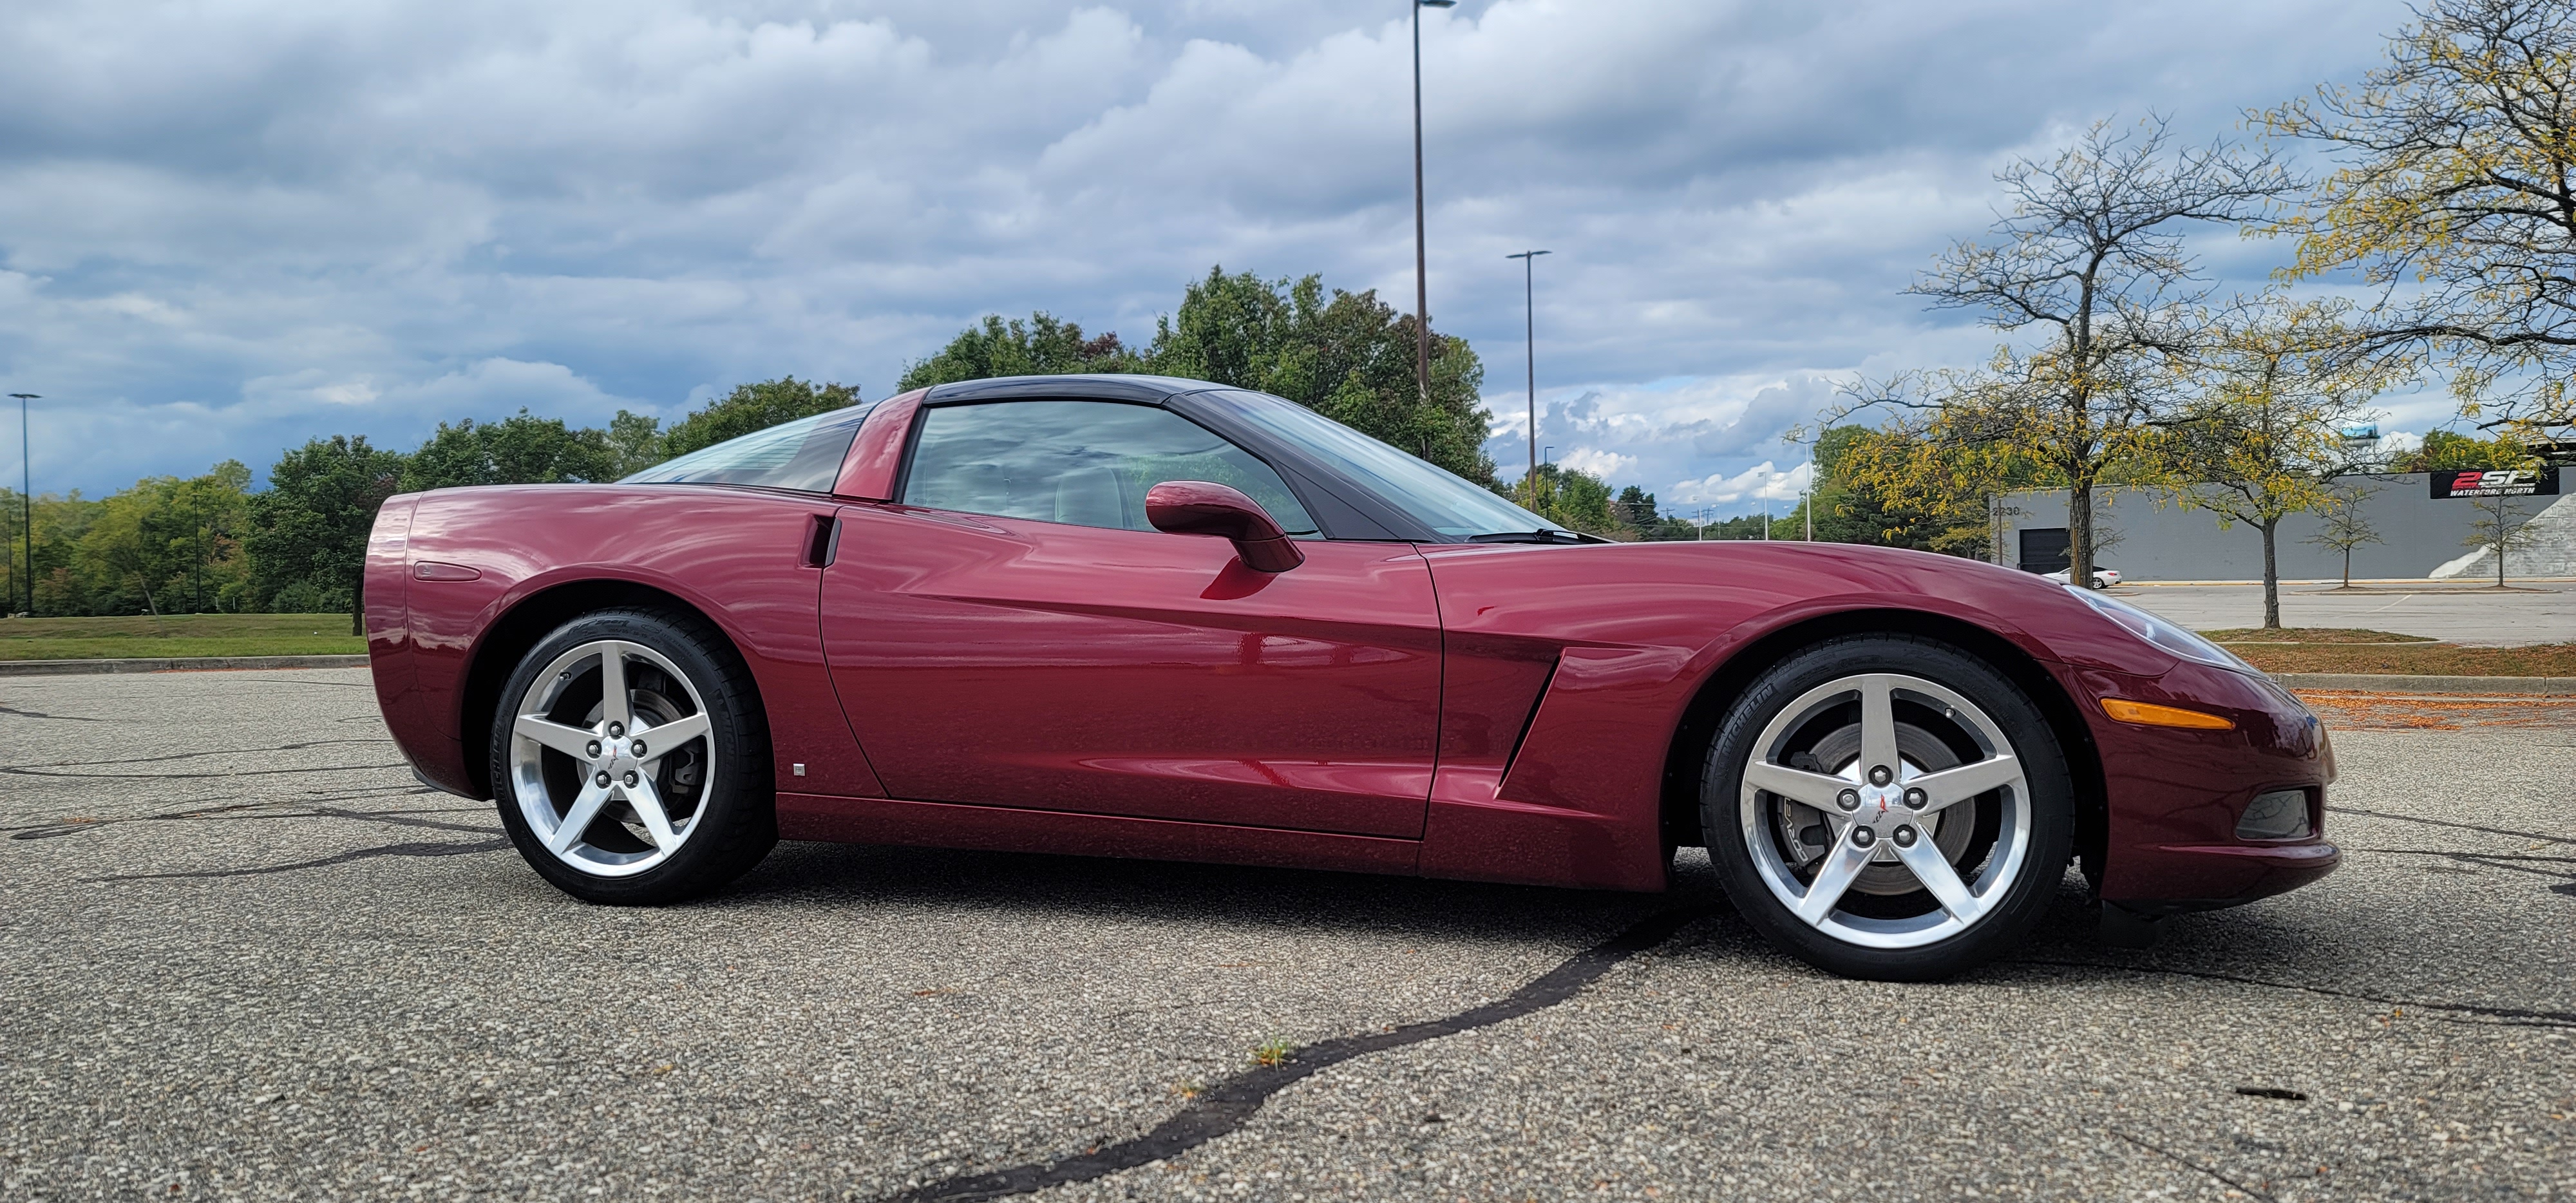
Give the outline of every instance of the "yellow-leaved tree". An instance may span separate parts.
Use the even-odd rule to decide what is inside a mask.
[[[2331,506],[2334,480],[2366,466],[2341,436],[2344,427],[2363,415],[2368,402],[2406,372],[2404,360],[2374,351],[2355,339],[2345,320],[2351,307],[2342,301],[2297,301],[2267,295],[2218,317],[2189,367],[2201,388],[2178,415],[2159,423],[2160,435],[2148,446],[2151,476],[2184,505],[2214,513],[2223,527],[2241,522],[2259,533],[2263,546],[2264,629],[2281,627],[2277,547],[2280,524],[2290,515]]]
[[[2576,427],[2576,402],[2566,379],[2576,364],[2576,4],[2566,0],[2430,0],[2389,44],[2388,60],[2355,87],[2327,86],[2253,118],[2275,133],[2315,142],[2338,162],[2299,211],[2268,228],[2299,237],[2297,258],[2284,275],[2294,280],[2354,269],[2383,292],[2363,324],[2377,346],[2424,346],[2453,371],[2453,386],[2470,415],[2493,403],[2496,424],[2530,435]]]

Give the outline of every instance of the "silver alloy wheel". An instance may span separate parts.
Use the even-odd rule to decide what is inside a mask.
[[[1967,698],[1935,682],[1906,674],[1870,673],[1844,677],[1807,690],[1764,726],[1743,776],[1739,804],[1740,835],[1765,886],[1799,919],[1836,940],[1871,948],[1912,948],[1959,935],[1999,903],[2027,866],[2033,807],[2021,762],[1997,723]],[[1909,918],[1877,918],[1844,908],[1845,895],[1874,861],[1908,871],[1938,906]],[[1824,712],[1858,701],[1858,757],[1839,773],[1819,772],[1787,763],[1800,751],[1787,745]],[[1983,757],[1945,768],[1904,756],[1896,710],[1900,701],[1922,707],[1917,717],[1949,726],[1983,751]],[[1994,842],[1966,880],[1952,860],[1962,841],[1941,839],[1942,830],[1976,818],[1971,808],[1946,821],[1943,812],[2000,790]],[[1777,835],[1777,806],[1764,794],[1820,812],[1832,831],[1827,852],[1794,868]]]
[[[538,674],[517,705],[511,737],[511,782],[516,803],[531,832],[558,860],[589,875],[611,877],[639,874],[667,860],[695,831],[702,805],[715,785],[708,711],[699,689],[669,658],[639,643],[596,639],[567,650]],[[634,683],[643,675],[674,684],[684,697]],[[562,712],[579,705],[577,720]],[[597,701],[585,701],[596,685]]]

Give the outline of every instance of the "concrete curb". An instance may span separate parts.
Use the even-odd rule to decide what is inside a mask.
[[[369,656],[361,655],[313,655],[11,661],[0,661],[0,677],[72,674],[108,674],[208,670],[347,668],[368,666]]]
[[[2423,676],[2413,675],[2308,673],[2271,674],[2273,679],[2288,688],[2299,689],[2362,691],[2385,694],[2517,694],[2576,695],[2576,677],[2546,677]]]

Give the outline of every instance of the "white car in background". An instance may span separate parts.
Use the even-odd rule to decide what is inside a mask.
[[[2093,571],[2093,587],[2097,589],[2106,589],[2119,583],[2123,577],[2117,570],[2105,567],[2096,566]],[[2044,578],[2061,583],[2069,583],[2071,579],[2071,567],[2046,574]]]

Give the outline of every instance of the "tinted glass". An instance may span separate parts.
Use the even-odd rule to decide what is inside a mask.
[[[748,485],[828,493],[834,484],[861,423],[875,403],[869,403],[777,425],[669,460],[624,478],[620,483],[705,483]]]
[[[1231,390],[1216,390],[1195,395],[1373,486],[1373,490],[1437,533],[1454,537],[1564,529],[1465,479],[1295,403],[1262,394]]]
[[[1155,407],[1092,401],[1017,401],[928,408],[906,477],[904,503],[926,507],[1105,528],[1150,531],[1143,500],[1151,486],[1176,479],[1226,484],[1252,497],[1291,535],[1315,534],[1315,523],[1273,470],[1248,453],[1177,414]]]

